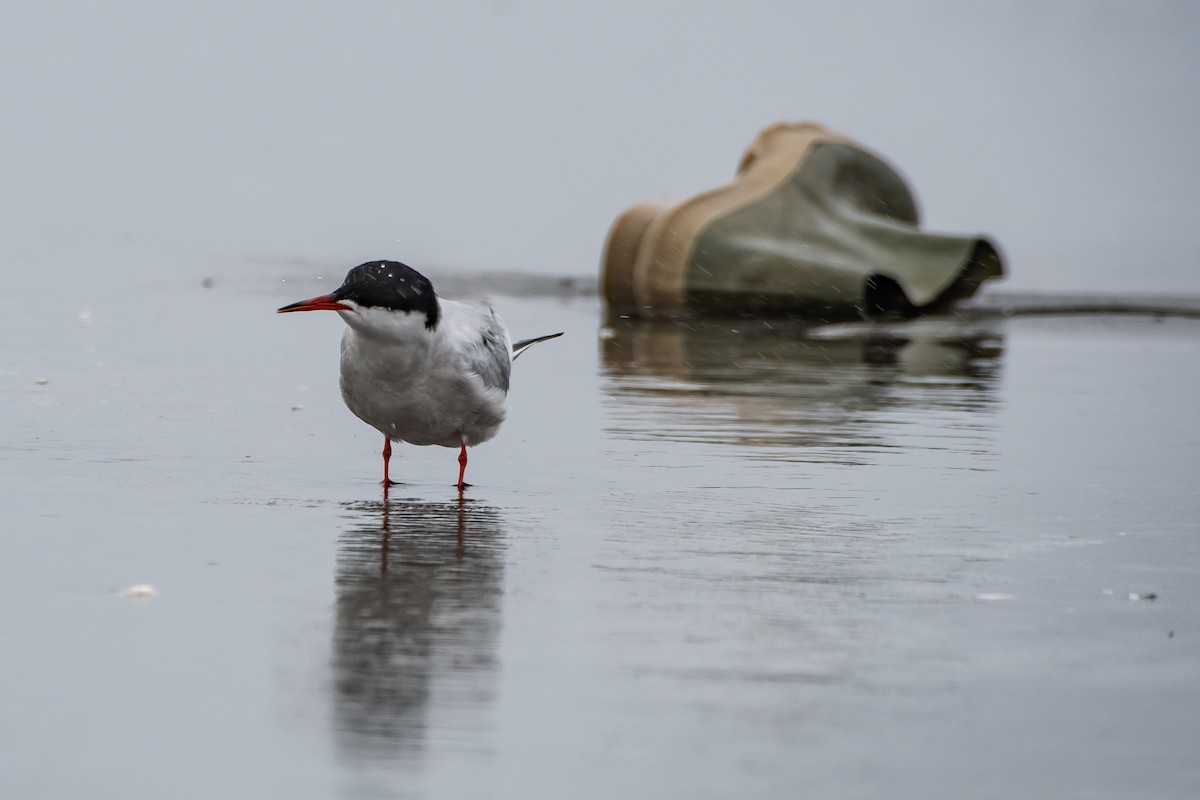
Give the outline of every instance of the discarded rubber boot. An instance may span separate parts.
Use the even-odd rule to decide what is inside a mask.
[[[763,130],[746,151],[733,183],[676,204],[642,203],[627,210],[613,223],[604,252],[602,283],[610,313],[637,318],[719,315],[786,315],[826,321],[860,318],[905,317],[946,310],[956,301],[972,296],[985,281],[1002,276],[1002,258],[988,238],[939,235],[920,231],[916,201],[900,175],[884,161],[843,136],[811,123],[773,125]]]

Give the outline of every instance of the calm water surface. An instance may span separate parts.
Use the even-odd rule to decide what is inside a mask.
[[[0,325],[30,345],[8,350],[1,365],[0,501],[4,510],[4,558],[0,560],[0,794],[22,798],[189,797],[1189,797],[1200,780],[1195,754],[1200,706],[1200,505],[1194,490],[1200,427],[1192,407],[1200,385],[1200,322],[1142,317],[1001,319],[816,330],[753,322],[666,327],[604,319],[594,298],[495,298],[517,336],[568,331],[520,360],[505,430],[473,453],[465,498],[450,489],[458,467],[452,450],[402,447],[395,472],[405,482],[382,500],[377,436],[343,409],[336,391],[337,318],[275,318],[273,307],[312,293],[316,285],[186,287],[147,280],[134,291],[79,290],[52,307],[18,306]],[[115,592],[144,581],[160,594],[140,603]]]

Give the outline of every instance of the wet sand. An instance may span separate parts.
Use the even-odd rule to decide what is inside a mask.
[[[338,320],[332,315],[275,317],[273,307],[314,293],[314,281],[190,282],[148,278],[118,291],[97,281],[56,288],[52,302],[19,302],[0,322],[10,347],[0,368],[5,423],[0,458],[5,553],[0,562],[0,787],[11,797],[662,797],[1187,797],[1200,780],[1195,752],[1200,706],[1200,503],[1194,490],[1200,434],[1200,321],[1152,314],[968,315],[963,319],[813,330],[756,322],[673,326],[604,320],[597,299],[574,284],[554,293],[486,286],[517,337],[566,330],[518,362],[507,423],[496,440],[473,450],[464,499],[455,496],[455,452],[402,446],[392,468],[403,483],[382,502],[378,435],[348,414],[337,395]],[[145,582],[159,594],[140,601],[117,592]],[[40,297],[32,284],[13,296]]]

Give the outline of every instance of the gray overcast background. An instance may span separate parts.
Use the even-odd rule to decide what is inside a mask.
[[[65,258],[91,272],[117,276],[122,266],[226,275],[279,261],[339,270],[366,258],[392,256],[429,269],[510,269],[593,275],[607,228],[619,210],[641,199],[684,196],[728,181],[743,149],[760,127],[777,120],[820,120],[882,153],[911,178],[931,229],[994,234],[1011,260],[1010,288],[1200,293],[1195,251],[1200,241],[1200,2],[1018,2],[674,3],[658,2],[324,3],[283,0],[247,3],[8,3],[0,14],[0,188],[0,223],[5,269],[37,270]]]

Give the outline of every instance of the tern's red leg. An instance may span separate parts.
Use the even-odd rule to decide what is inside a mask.
[[[463,444],[461,448],[460,455],[458,459],[460,466],[460,470],[457,488],[461,491],[465,486],[464,480],[465,472],[468,460],[466,444]]]
[[[392,451],[391,446],[390,439],[385,436],[385,444],[382,452],[384,467],[384,477],[382,485],[386,487],[392,485],[396,485],[389,478],[389,463]]]

